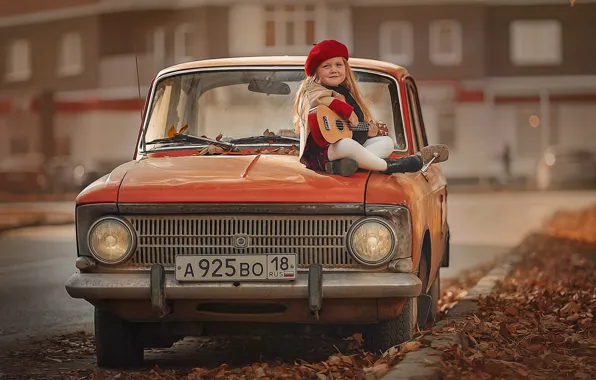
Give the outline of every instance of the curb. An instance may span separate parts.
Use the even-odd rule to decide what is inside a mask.
[[[406,353],[401,361],[396,365],[382,378],[386,380],[437,380],[442,379],[442,352],[435,348],[456,344],[462,346],[459,335],[453,331],[445,333],[430,333],[421,338],[421,343],[429,346],[416,351]],[[479,298],[488,296],[512,271],[522,258],[515,247],[506,257],[504,262],[494,268],[477,282],[467,295],[461,299],[449,312],[446,318],[436,323],[432,330],[442,328],[453,322],[463,322],[467,320],[464,316],[476,312],[478,308]]]

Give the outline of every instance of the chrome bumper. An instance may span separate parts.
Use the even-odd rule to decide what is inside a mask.
[[[308,274],[299,273],[295,281],[281,282],[244,282],[236,286],[232,283],[181,283],[175,280],[174,274],[165,273],[165,297],[170,300],[183,299],[216,299],[220,300],[231,299],[237,300],[242,299],[309,299]],[[421,291],[421,280],[413,274],[395,273],[332,273],[322,274],[322,297],[327,298],[389,298],[412,297],[418,296]],[[109,274],[75,273],[67,281],[65,286],[68,293],[72,298],[97,299],[151,299],[151,285],[150,274]]]

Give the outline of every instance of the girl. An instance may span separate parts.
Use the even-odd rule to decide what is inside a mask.
[[[350,176],[359,168],[378,171],[388,174],[407,171],[413,167],[418,168],[422,166],[422,159],[416,155],[403,158],[386,158],[393,152],[394,143],[390,136],[379,136],[379,130],[361,94],[352,71],[348,63],[349,56],[347,47],[336,40],[325,40],[314,46],[311,50],[305,62],[305,71],[307,78],[303,80],[296,94],[294,105],[294,121],[297,133],[301,135],[300,152],[300,160],[308,169],[346,176]],[[317,105],[325,105],[355,126],[360,122],[369,121],[370,125],[368,132],[354,131],[351,139],[345,138],[324,147],[317,145],[310,134],[308,123],[308,111]]]

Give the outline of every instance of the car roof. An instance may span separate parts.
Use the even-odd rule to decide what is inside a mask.
[[[307,56],[255,56],[253,57],[244,57],[222,58],[193,61],[179,64],[168,67],[160,71],[157,76],[159,77],[177,71],[205,68],[221,67],[248,66],[303,66]],[[350,58],[349,63],[352,68],[375,70],[383,72],[399,78],[405,77],[409,73],[404,67],[384,61],[360,58]]]

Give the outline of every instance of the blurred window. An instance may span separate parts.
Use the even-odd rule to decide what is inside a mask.
[[[176,63],[188,62],[194,60],[194,59],[190,53],[192,50],[192,24],[182,24],[177,27],[175,31],[174,50],[175,57]]]
[[[164,27],[158,27],[153,30],[148,37],[148,50],[152,56],[153,60],[154,70],[158,71],[162,69],[166,66],[166,33]]]
[[[6,65],[7,69],[6,74],[6,79],[10,81],[21,81],[29,79],[31,76],[31,62],[30,43],[25,39],[21,39],[11,42],[8,48],[8,52]]]
[[[414,44],[413,27],[411,23],[406,21],[391,21],[381,24],[379,37],[380,45],[380,55],[382,60],[402,65],[408,65],[412,64],[414,56]]]
[[[430,46],[430,61],[435,65],[458,65],[462,62],[463,40],[463,35],[462,26],[460,22],[456,20],[436,20],[430,23],[430,38],[429,42]]]
[[[267,52],[281,54],[306,54],[315,42],[315,7],[312,5],[300,5],[286,4],[284,5],[269,5],[265,7],[265,45]]]
[[[543,128],[548,128],[550,132],[548,144],[556,143],[556,136],[554,133],[558,133],[558,117],[557,108],[551,105],[548,109],[548,115],[540,115],[540,104],[535,103],[519,106],[517,108],[516,139],[517,139],[517,155],[521,157],[530,157],[534,158],[541,154],[542,150],[546,147],[541,146],[541,136]],[[546,125],[545,116],[548,116],[548,126]]]
[[[517,153],[519,157],[536,157],[540,155],[541,151],[541,120],[539,116],[539,104],[529,105],[519,106],[517,112],[516,138],[517,142]]]
[[[25,154],[29,152],[29,143],[27,138],[18,136],[19,137],[12,137],[10,140],[10,154],[12,155]]]
[[[56,155],[59,156],[70,156],[71,154],[71,138],[68,136],[61,136],[63,137],[56,138]]]
[[[83,72],[83,67],[82,40],[79,33],[73,32],[71,33],[63,34],[60,44],[58,68],[59,74],[63,76],[77,75]]]
[[[511,23],[510,28],[510,58],[512,63],[519,66],[528,65],[559,65],[562,61],[562,28],[561,23],[557,20],[516,20]]]
[[[448,145],[452,149],[456,149],[456,139],[457,135],[456,120],[455,112],[451,109],[440,110],[438,116],[438,123],[439,139],[438,143]]]

